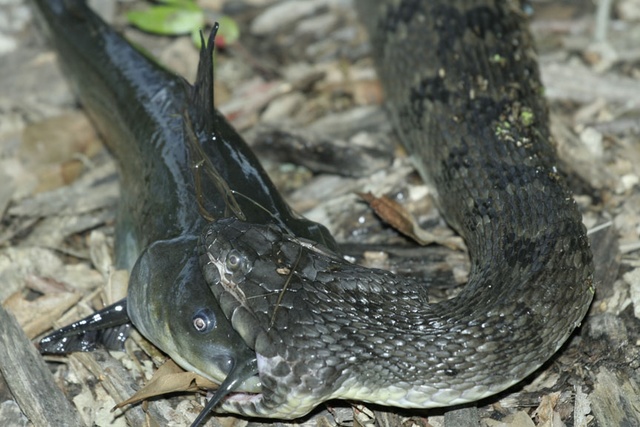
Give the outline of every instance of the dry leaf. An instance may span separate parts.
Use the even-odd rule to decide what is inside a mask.
[[[28,125],[24,131],[22,143],[19,148],[18,155],[25,168],[38,176],[39,185],[35,192],[42,192],[52,190],[66,185],[74,181],[85,167],[79,157],[90,158],[103,149],[98,137],[94,129],[85,114],[74,112],[53,117]]]
[[[555,425],[554,418],[558,416],[556,410],[556,406],[560,398],[560,392],[555,392],[542,396],[540,404],[534,412],[538,419],[538,426],[543,427],[550,427]]]
[[[173,360],[169,359],[166,363],[161,366],[154,374],[150,381],[141,389],[128,399],[116,405],[113,410],[119,409],[127,405],[136,403],[157,396],[169,393],[180,392],[195,392],[206,389],[216,389],[219,385],[195,373],[185,371],[176,364]]]
[[[44,295],[34,300],[27,300],[23,292],[19,291],[10,296],[5,302],[4,306],[13,313],[28,337],[32,339],[41,334],[47,330],[51,329],[55,321],[59,319],[68,309],[76,304],[82,297],[81,293],[75,292],[57,292]]]
[[[374,211],[382,220],[399,232],[412,239],[421,245],[425,246],[434,243],[448,247],[454,250],[460,250],[461,246],[456,240],[449,237],[441,237],[427,231],[420,227],[413,216],[400,204],[385,195],[381,197],[377,197],[370,193],[357,193]]]

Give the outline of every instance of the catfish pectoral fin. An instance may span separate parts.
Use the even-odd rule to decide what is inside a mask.
[[[125,341],[129,335],[131,324],[126,309],[126,299],[123,299],[72,324],[57,330],[43,338],[39,343],[39,351],[44,354],[64,354],[76,351],[93,351],[99,348],[110,350],[123,350]]]

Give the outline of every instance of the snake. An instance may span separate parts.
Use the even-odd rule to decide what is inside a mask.
[[[585,316],[594,295],[592,255],[579,209],[560,170],[533,42],[525,15],[515,2],[503,0],[386,0],[357,3],[371,40],[374,60],[385,91],[390,117],[405,148],[423,179],[435,190],[435,200],[443,218],[466,242],[471,263],[468,282],[456,297],[433,304],[424,285],[383,270],[367,269],[350,263],[318,243],[293,235],[277,225],[256,224],[229,217],[210,223],[200,237],[199,256],[205,279],[231,324],[256,355],[260,391],[234,393],[223,400],[217,410],[252,417],[291,419],[303,416],[329,399],[345,399],[404,408],[444,407],[476,401],[506,389],[527,377],[559,350]]]

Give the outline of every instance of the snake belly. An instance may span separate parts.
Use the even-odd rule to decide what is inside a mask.
[[[436,189],[438,206],[445,219],[467,242],[472,266],[468,283],[456,298],[430,305],[423,286],[386,272],[351,265],[318,246],[291,236],[274,227],[252,225],[231,219],[212,223],[203,234],[200,257],[206,279],[233,326],[257,356],[262,392],[255,394],[240,393],[227,398],[220,410],[250,416],[292,419],[303,415],[328,399],[349,399],[407,408],[442,407],[478,400],[508,388],[536,370],[560,348],[584,317],[594,294],[592,257],[580,213],[556,167],[557,160],[532,41],[523,13],[507,1],[439,1],[399,0],[361,3],[392,119],[402,141],[420,173]]]

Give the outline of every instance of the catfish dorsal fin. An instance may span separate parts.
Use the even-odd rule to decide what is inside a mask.
[[[201,45],[196,79],[192,87],[190,111],[191,120],[198,133],[205,132],[203,133],[210,134],[214,131],[213,127],[214,107],[214,76],[213,55],[215,44],[215,38],[220,25],[216,22],[213,27],[206,43],[202,31],[200,33]]]

